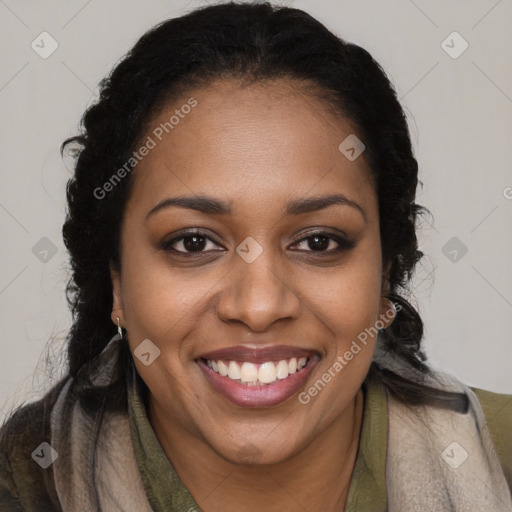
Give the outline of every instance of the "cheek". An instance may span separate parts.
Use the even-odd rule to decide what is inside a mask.
[[[129,327],[147,338],[150,334],[161,339],[171,336],[175,337],[177,332],[181,331],[186,323],[190,313],[200,306],[201,301],[208,289],[208,279],[198,279],[193,273],[175,269],[165,260],[165,255],[156,255],[150,252],[134,248],[126,252],[127,256],[124,269],[123,296],[123,304]]]
[[[355,254],[352,258],[334,272],[315,279],[310,288],[309,299],[314,306],[317,314],[330,328],[337,338],[345,340],[356,336],[367,327],[374,325],[379,316],[381,293],[381,271],[378,256],[360,256]]]

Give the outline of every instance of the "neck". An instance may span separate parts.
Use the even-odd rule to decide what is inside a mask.
[[[344,510],[350,482],[357,455],[363,415],[363,394],[360,389],[345,410],[305,448],[286,460],[273,464],[247,466],[233,463],[220,456],[202,439],[176,424],[157,409],[154,401],[149,396],[149,416],[157,437],[179,476],[198,504],[206,512],[217,512],[229,510],[241,510],[252,512],[264,510],[297,512],[307,510],[312,512],[339,511]]]

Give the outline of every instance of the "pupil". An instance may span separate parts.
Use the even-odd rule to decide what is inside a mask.
[[[329,242],[329,238],[325,236],[319,235],[315,235],[309,238],[309,247],[313,250],[317,251],[320,250],[324,250],[328,248]],[[313,243],[310,242],[313,241]]]
[[[200,250],[204,248],[205,241],[205,237],[201,235],[194,235],[188,237],[184,239],[184,246],[187,251],[191,251]]]

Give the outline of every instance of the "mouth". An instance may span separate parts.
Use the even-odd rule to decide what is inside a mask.
[[[278,404],[290,398],[301,388],[314,367],[320,359],[320,355],[315,351],[300,349],[292,347],[278,346],[256,349],[240,346],[204,354],[195,361],[213,388],[228,400],[236,405],[244,407],[267,407]]]

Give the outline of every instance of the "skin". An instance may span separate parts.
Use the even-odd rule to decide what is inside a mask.
[[[309,511],[343,510],[357,453],[363,414],[363,395],[360,389],[372,359],[376,340],[370,337],[366,346],[305,406],[296,395],[274,407],[242,408],[229,402],[209,385],[195,360],[201,353],[233,345],[263,346],[282,344],[316,349],[322,358],[300,391],[307,390],[344,354],[360,333],[380,319],[388,327],[385,273],[382,264],[377,197],[364,154],[351,163],[337,147],[354,129],[346,119],[334,115],[331,107],[308,94],[301,84],[281,79],[242,87],[236,81],[217,81],[167,105],[154,119],[143,140],[192,95],[199,103],[137,166],[132,177],[136,181],[125,211],[121,236],[122,271],[111,266],[114,301],[111,321],[126,328],[132,352],[147,337],[162,351],[149,367],[134,357],[135,366],[150,390],[149,417],[158,439],[185,485],[205,512],[232,510]],[[147,213],[164,198],[205,194],[231,203],[233,214],[209,214],[174,206],[159,211],[146,220]],[[290,200],[341,193],[362,207],[364,214],[354,207],[338,204],[300,215],[285,215],[284,208]],[[198,228],[217,237],[221,243],[207,240],[198,256],[187,254],[183,240],[174,243],[175,253],[161,249],[160,243],[178,236],[183,228]],[[336,254],[337,240],[328,238],[329,245],[315,252],[315,242],[306,238],[311,230],[354,239],[355,245]],[[250,235],[264,250],[256,260],[248,264],[235,250]],[[240,451],[254,453],[253,458],[241,460]]]

